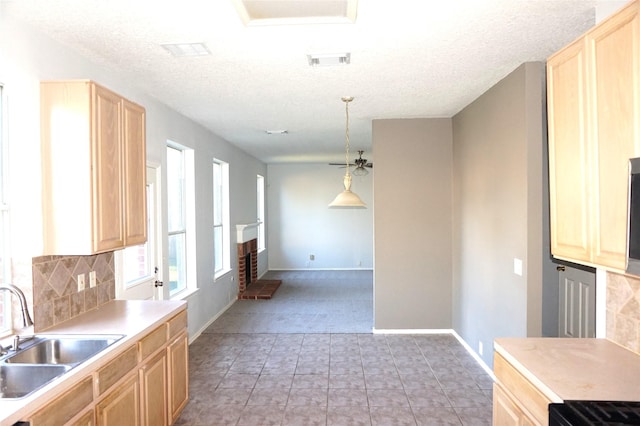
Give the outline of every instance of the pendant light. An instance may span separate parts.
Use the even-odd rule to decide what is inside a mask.
[[[365,208],[366,208],[366,204],[360,199],[358,195],[354,193],[350,190],[352,178],[350,173],[349,152],[349,104],[353,99],[353,97],[342,97],[342,101],[345,103],[346,115],[345,153],[346,172],[343,181],[344,191],[337,195],[335,199],[329,204],[329,207]]]

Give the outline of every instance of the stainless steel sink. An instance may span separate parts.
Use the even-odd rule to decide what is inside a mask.
[[[21,342],[17,351],[10,350],[8,354],[0,358],[0,399],[7,398],[22,398],[37,390],[52,380],[64,374],[72,368],[94,356],[120,339],[124,335],[36,335]]]
[[[55,337],[37,337],[34,344],[28,345],[25,344],[25,348],[18,351],[17,353],[6,358],[5,362],[11,364],[53,364],[76,365],[88,359],[117,341],[121,336],[84,336],[80,337],[74,336],[57,336]]]
[[[0,364],[0,398],[21,398],[35,391],[57,377],[60,376],[73,367],[66,365],[40,365]]]

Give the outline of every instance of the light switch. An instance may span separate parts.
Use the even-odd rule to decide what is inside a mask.
[[[522,276],[522,260],[517,258],[514,258],[514,265],[513,263],[514,273],[517,275]]]

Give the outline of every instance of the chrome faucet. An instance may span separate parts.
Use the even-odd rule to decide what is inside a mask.
[[[22,311],[22,315],[23,327],[29,327],[34,325],[32,320],[29,314],[28,309],[26,298],[24,294],[21,289],[14,285],[9,283],[0,284],[0,290],[5,290],[10,292],[16,296],[19,300],[21,307]]]

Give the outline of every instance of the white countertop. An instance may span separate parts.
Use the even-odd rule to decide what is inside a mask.
[[[77,366],[61,377],[54,380],[42,388],[25,398],[17,399],[0,399],[0,426],[9,426],[20,420],[26,420],[27,416],[79,382],[89,374],[121,353],[133,343],[153,329],[186,308],[186,301],[131,301],[115,300],[72,319],[35,334],[113,334],[126,335],[124,337],[97,355]]]
[[[591,400],[640,401],[640,355],[605,339],[536,338],[499,338],[494,341],[494,348],[522,374],[535,385],[553,402],[561,402],[565,400]]]

